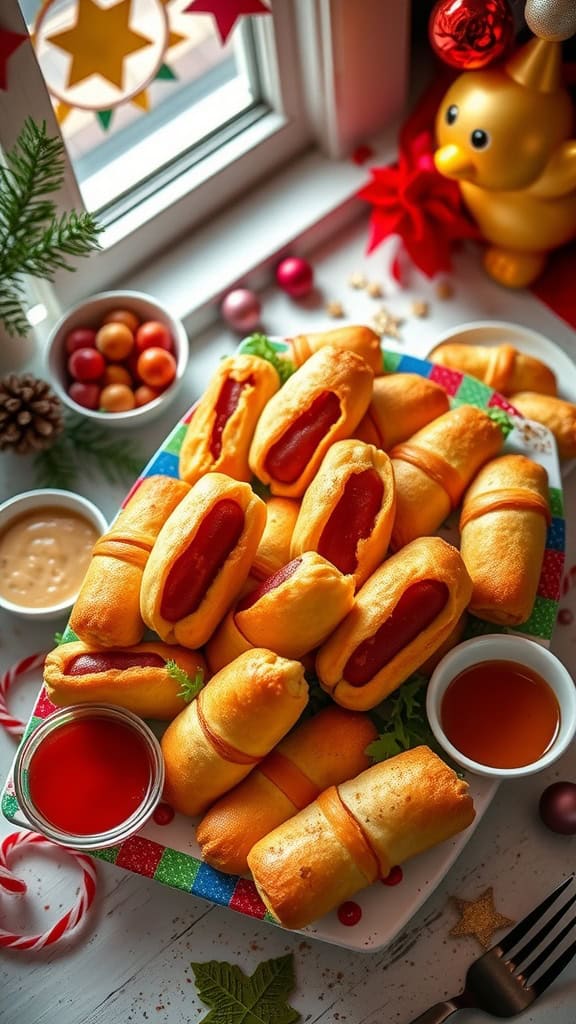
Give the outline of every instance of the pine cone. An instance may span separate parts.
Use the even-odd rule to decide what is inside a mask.
[[[28,373],[23,375],[11,374],[0,380],[0,450],[9,450],[22,454],[49,448],[64,428],[63,409],[62,404],[47,382]]]

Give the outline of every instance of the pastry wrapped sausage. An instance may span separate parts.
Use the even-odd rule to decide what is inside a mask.
[[[212,671],[217,671],[240,653],[252,647],[266,646],[284,657],[298,659],[321,644],[349,612],[354,602],[354,578],[343,574],[332,564],[315,552],[308,551],[290,562],[243,597],[223,621],[206,646],[206,655]]]
[[[78,642],[62,644],[47,655],[44,668],[44,680],[49,698],[58,706],[73,705],[92,701],[116,704],[127,709],[144,718],[170,720],[186,707],[186,698],[182,693],[182,676],[170,671],[169,661],[193,680],[201,673],[201,679],[207,680],[205,660],[200,653],[156,642],[144,643],[128,648],[104,650]]]
[[[539,359],[521,352],[512,345],[504,344],[497,346],[470,345],[465,343],[445,342],[433,350],[428,357],[431,362],[460,371],[481,380],[496,391],[507,396],[519,391],[528,390],[551,395],[557,395],[557,383],[553,371]]]
[[[392,548],[396,550],[417,537],[433,534],[453,509],[459,505],[466,488],[481,466],[500,452],[504,441],[501,429],[485,412],[475,406],[463,405],[444,414],[421,429],[407,441],[395,446],[389,454],[392,460],[396,485],[396,514],[391,541]]]
[[[169,724],[161,740],[166,772],[165,797],[177,811],[193,816],[204,812],[211,803],[242,780],[269,753],[296,722],[307,704],[308,688],[301,663],[281,658],[266,649],[254,649],[242,655],[211,679],[194,701]]]
[[[251,568],[250,575],[254,580],[263,580],[270,576],[290,560],[290,548],[293,531],[297,520],[300,507],[300,503],[294,499],[272,496],[266,503],[266,524]]]
[[[209,473],[199,480],[162,528],[144,571],[141,589],[141,610],[143,621],[167,643],[178,643],[194,649],[204,644],[239,593],[248,575],[264,527],[266,515],[265,506],[247,483],[236,481],[219,473]]]
[[[530,616],[536,595],[546,542],[547,528],[550,518],[547,472],[543,466],[522,455],[510,454],[494,460],[484,466],[466,493],[460,518],[461,554],[473,583],[470,611],[486,621],[512,626],[526,621]]]
[[[380,878],[385,878],[393,867],[457,834],[472,823],[475,813],[467,784],[425,745],[407,751],[371,767],[352,780],[327,789],[316,800],[255,844],[248,856],[248,864],[260,895],[267,908],[284,927],[294,929],[305,927]]]
[[[179,476],[190,483],[194,483],[204,474],[211,471],[223,473],[238,480],[249,481],[251,476],[248,460],[248,453],[258,417],[268,400],[280,387],[280,377],[270,362],[253,355],[237,354],[222,360],[194,411],[186,432],[179,456]]]
[[[376,375],[383,374],[383,360],[379,335],[369,327],[362,325],[351,325],[333,329],[323,332],[315,332],[286,339],[290,347],[290,356],[295,365],[299,368],[315,352],[328,345],[340,349],[354,352],[364,358]]]
[[[394,445],[406,440],[428,423],[449,410],[450,406],[447,394],[441,386],[430,379],[411,373],[398,373],[379,377],[374,381],[372,398],[367,411],[355,432],[355,437],[388,452]]]
[[[559,455],[561,459],[569,459],[576,458],[576,405],[563,399],[528,391],[524,391],[510,395],[510,403],[524,416],[546,426],[555,437]]]
[[[321,684],[341,706],[357,710],[366,710],[374,707],[403,682],[438,649],[451,633],[470,600],[472,584],[464,563],[457,549],[438,537],[423,537],[415,540],[387,560],[369,579],[357,594],[353,609],[320,649],[316,659],[316,669]]]
[[[259,480],[269,485],[273,494],[300,498],[314,476],[331,443],[351,435],[369,405],[372,388],[373,372],[363,358],[352,352],[327,346],[313,354],[307,362],[289,378],[280,391],[269,400],[258,422],[249,455],[250,467]]]
[[[140,611],[140,589],[143,572],[151,550],[162,527],[172,512],[190,489],[188,483],[166,476],[153,476],[144,479],[132,494],[108,531],[96,543],[91,561],[70,618],[71,629],[86,644],[105,647],[131,647],[140,642],[144,633],[144,624]]]
[[[235,874],[247,873],[247,854],[257,841],[315,799],[323,789],[353,777],[369,767],[370,762],[364,750],[377,736],[377,731],[368,716],[330,706],[322,710],[292,730],[244,781],[213,804],[196,828],[196,838],[205,860],[219,870]]]
[[[292,538],[291,554],[293,558],[309,550],[316,551],[344,573],[353,575],[356,587],[360,586],[385,558],[390,540],[396,507],[395,484],[391,461],[386,453],[357,440],[343,440],[332,445],[323,460],[315,477],[305,492]]]

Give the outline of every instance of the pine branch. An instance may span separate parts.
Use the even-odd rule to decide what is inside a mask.
[[[35,456],[33,465],[36,476],[37,486],[43,488],[54,488],[66,490],[73,490],[78,470],[73,451],[64,433],[54,443],[50,448],[41,451]]]
[[[23,286],[20,282],[7,280],[1,283],[1,273],[0,276],[0,322],[3,322],[8,334],[14,337],[25,335],[29,327],[26,315]]]
[[[124,484],[130,482],[140,474],[145,461],[130,442],[119,442],[104,429],[86,420],[74,417],[66,417],[65,431],[50,448],[37,454],[34,463],[38,486],[73,489],[78,476],[86,476],[87,470],[92,463],[108,482]]]
[[[28,273],[34,276],[51,280],[57,269],[76,270],[65,258],[63,254],[75,256],[86,256],[97,245],[98,227],[92,215],[88,213],[77,214],[73,212],[69,214],[64,214],[58,219],[54,219],[33,248],[25,253],[18,271]]]

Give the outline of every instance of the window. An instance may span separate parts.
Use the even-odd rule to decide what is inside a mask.
[[[4,24],[13,31],[23,31],[21,5],[28,21],[36,24],[37,61],[31,47],[22,46],[14,57],[19,88],[16,95],[0,93],[0,143],[10,144],[25,116],[48,120],[50,130],[61,131],[70,148],[71,162],[62,204],[77,207],[85,200],[106,225],[102,251],[80,266],[76,275],[62,275],[57,284],[59,300],[65,305],[90,292],[125,281],[134,268],[194,233],[250,188],[264,182],[263,197],[274,173],[286,168],[299,153],[313,149],[331,158],[347,157],[353,145],[386,126],[400,111],[405,98],[408,70],[409,0],[361,0],[268,0],[272,16],[244,17],[237,24],[225,49],[217,41],[210,16],[183,15],[184,0],[84,0],[110,10],[124,5],[144,13],[134,30],[146,38],[160,37],[146,23],[144,15],[160,7],[175,8],[179,18],[197,22],[211,57],[204,76],[190,70],[195,44],[183,41],[164,54],[168,68],[179,59],[177,84],[161,78],[135,93],[121,108],[113,105],[107,126],[91,111],[67,110],[69,97],[60,93],[71,58],[47,42],[48,34],[67,44],[72,24],[70,9],[81,0],[44,0],[40,10],[53,13],[49,27],[46,14],[38,29],[37,12],[41,0],[2,0]],[[135,91],[145,80],[135,48],[131,82]],[[113,101],[119,87],[110,86],[107,95]],[[46,87],[41,68],[52,85],[52,98]]]

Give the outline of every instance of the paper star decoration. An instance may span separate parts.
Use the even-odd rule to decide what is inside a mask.
[[[455,936],[464,936],[468,935],[475,936],[484,949],[490,946],[493,934],[497,931],[516,923],[499,913],[494,907],[493,888],[489,886],[476,901],[468,901],[456,898],[456,903],[461,916],[457,924],[451,929],[449,934]]]
[[[21,44],[28,36],[12,32],[4,29],[0,29],[0,89],[7,90],[7,63],[10,56]]]
[[[245,15],[252,15],[271,14],[271,9],[259,0],[193,0],[181,13],[204,14],[211,14],[215,20],[222,43],[225,43],[236,23],[239,18]]]
[[[71,55],[72,59],[68,74],[67,88],[97,74],[119,89],[123,89],[124,61],[129,55],[150,45],[154,41],[129,28],[132,0],[125,0],[104,9],[92,0],[78,0],[76,22],[71,29],[46,37],[53,44]]]

